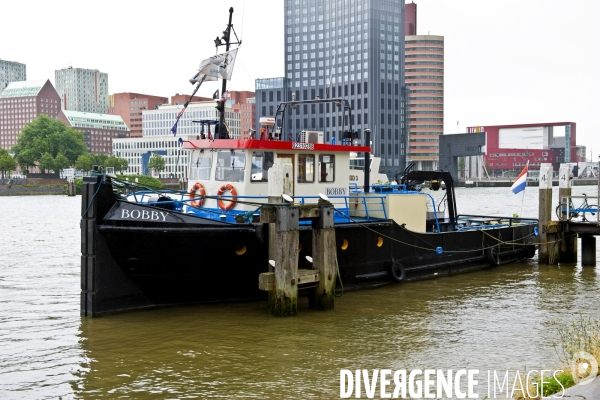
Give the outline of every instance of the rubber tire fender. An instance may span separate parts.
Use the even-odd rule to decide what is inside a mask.
[[[500,259],[498,249],[498,247],[494,246],[495,247],[491,247],[486,250],[486,254],[489,261],[492,265],[500,265]]]
[[[526,258],[532,258],[534,257],[536,252],[536,248],[535,245],[531,244],[526,246]]]
[[[398,283],[404,280],[405,276],[405,270],[401,263],[398,261],[393,261],[393,262],[390,268],[390,271],[393,278]]]

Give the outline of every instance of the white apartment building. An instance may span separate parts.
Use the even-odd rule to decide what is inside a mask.
[[[60,96],[63,110],[67,110],[94,113],[103,114],[107,114],[108,104],[108,74],[95,70],[70,67],[55,71],[55,84],[56,90]]]
[[[211,120],[218,120],[218,114],[213,101],[190,103],[178,123],[176,136],[170,131],[183,105],[164,105],[154,110],[143,110],[142,115],[142,138],[113,139],[113,156],[127,159],[129,167],[125,174],[141,174],[164,178],[178,178],[187,176],[188,152],[182,150],[178,142],[179,138],[186,140],[195,139],[201,135],[201,124],[192,121]],[[230,130],[230,138],[240,140],[241,132],[240,113],[235,113],[231,107],[226,104],[225,111],[225,121]],[[153,154],[160,154],[165,160],[165,169],[159,173],[148,170],[146,166]],[[208,127],[206,124],[204,128],[205,135],[208,135]],[[214,138],[214,124],[211,129]]]

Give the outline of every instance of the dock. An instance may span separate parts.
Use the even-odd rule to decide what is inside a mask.
[[[596,237],[600,235],[600,222],[598,210],[598,204],[600,200],[600,193],[597,189],[596,197],[586,196],[572,196],[571,189],[573,180],[570,176],[570,169],[568,164],[561,164],[559,171],[559,204],[552,205],[552,179],[553,171],[552,164],[543,163],[540,168],[539,189],[539,227],[540,237],[538,255],[539,263],[545,264],[556,265],[560,262],[573,263],[577,261],[578,251],[578,244],[577,239],[581,238],[581,261],[583,266],[596,266]],[[600,188],[600,178],[590,182]],[[580,222],[572,219],[579,217],[583,218]],[[553,214],[557,216],[558,221],[552,219]]]

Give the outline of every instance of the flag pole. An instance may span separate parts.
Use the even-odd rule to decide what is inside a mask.
[[[527,180],[525,183],[525,189],[523,190],[522,201],[521,208],[519,216],[522,217],[523,217],[522,208],[523,210],[524,196],[527,185]]]

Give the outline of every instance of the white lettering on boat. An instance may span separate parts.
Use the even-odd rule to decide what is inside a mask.
[[[326,188],[326,195],[335,195],[346,196],[347,194],[347,188],[343,187],[330,187]]]
[[[298,149],[309,150],[313,150],[314,148],[314,143],[307,143],[293,142],[292,145],[292,149]]]
[[[133,209],[135,210],[122,209],[122,213],[121,218],[124,219],[152,220],[161,220],[161,216],[164,223],[166,220],[167,212],[162,212],[151,210],[153,211],[145,210],[141,210]]]

